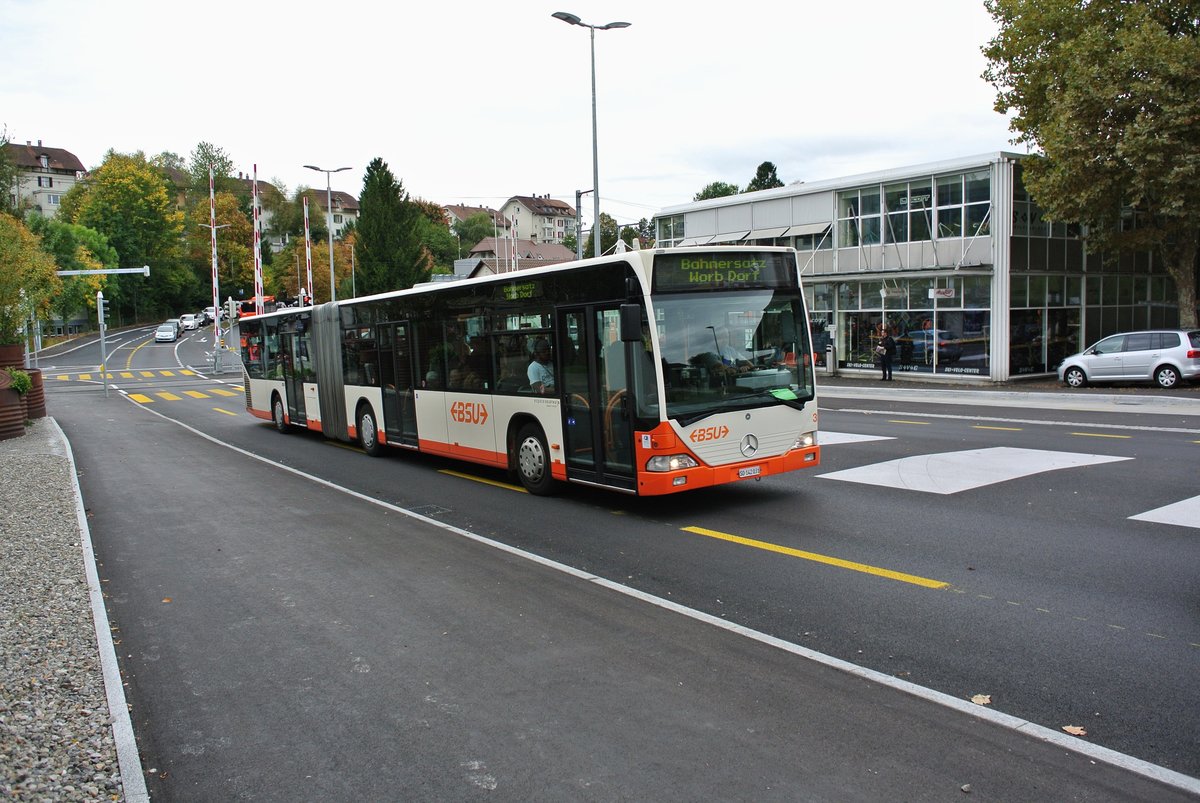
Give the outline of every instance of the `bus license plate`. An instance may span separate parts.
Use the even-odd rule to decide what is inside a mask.
[[[761,474],[761,466],[754,466],[743,468],[738,470],[738,474],[739,478],[743,478],[757,476]]]

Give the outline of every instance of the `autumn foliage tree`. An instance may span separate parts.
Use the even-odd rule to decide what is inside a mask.
[[[1200,246],[1200,6],[1193,0],[985,0],[986,6],[1000,30],[984,50],[990,64],[983,76],[998,89],[996,110],[1013,113],[1011,126],[1017,141],[1041,150],[1043,157],[1025,161],[1024,183],[1050,219],[1086,224],[1089,250],[1110,252],[1122,249],[1154,251],[1176,285],[1181,326],[1196,327],[1196,288]]]

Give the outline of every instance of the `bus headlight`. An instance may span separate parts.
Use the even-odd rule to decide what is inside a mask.
[[[697,460],[686,454],[676,454],[678,455],[660,456],[656,456],[652,457],[647,461],[646,470],[652,472],[667,472],[698,467]]]
[[[809,432],[807,433],[803,433],[798,436],[792,448],[793,450],[807,448],[816,446],[817,442],[816,432]]]

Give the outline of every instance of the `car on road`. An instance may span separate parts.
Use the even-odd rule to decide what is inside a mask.
[[[199,318],[194,313],[186,313],[180,316],[179,322],[183,330],[195,330],[199,328],[200,324]]]
[[[177,341],[179,329],[177,324],[173,322],[166,322],[158,326],[155,332],[155,342],[173,342]]]
[[[1183,381],[1194,381],[1200,378],[1200,330],[1162,329],[1113,334],[1102,339],[1083,351],[1066,358],[1059,364],[1057,371],[1059,380],[1068,386],[1076,388],[1092,383],[1115,381],[1153,382],[1162,388],[1173,388]]]

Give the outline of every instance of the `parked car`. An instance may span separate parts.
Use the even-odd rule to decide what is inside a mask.
[[[1200,377],[1200,330],[1164,329],[1115,334],[1100,340],[1087,349],[1064,359],[1058,367],[1058,378],[1068,386],[1078,388],[1094,382],[1119,381],[1140,381],[1153,382],[1163,388],[1172,388],[1183,380],[1194,381]]]
[[[182,329],[189,331],[198,329],[200,324],[199,320],[195,314],[191,313],[184,313],[179,320]]]
[[[155,342],[176,342],[179,330],[177,323],[171,322],[166,322],[158,326],[155,332]]]
[[[960,338],[946,330],[921,329],[908,332],[895,338],[901,364],[914,363],[932,364],[935,347],[938,363],[954,362],[961,358],[963,350]]]
[[[202,316],[202,325],[206,325],[213,322],[216,316],[216,311],[214,307],[210,306],[204,309],[201,314]]]

